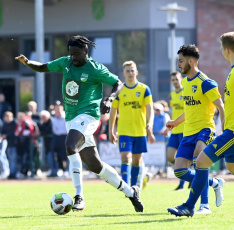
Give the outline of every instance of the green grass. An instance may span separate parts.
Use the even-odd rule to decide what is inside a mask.
[[[62,181],[47,183],[49,182],[28,182],[20,181],[15,183],[1,183],[0,188],[0,229],[91,229],[139,229],[143,230],[154,229],[170,229],[174,230],[181,229],[197,229],[201,230],[208,229],[234,229],[233,211],[234,183],[227,182],[224,190],[225,200],[223,205],[218,208],[215,205],[215,199],[213,189],[210,189],[210,206],[212,211],[212,215],[196,215],[192,218],[183,217],[181,218],[169,215],[167,208],[179,205],[186,201],[189,191],[187,188],[183,191],[177,192],[173,191],[177,183],[150,183],[146,189],[142,191],[141,199],[145,207],[145,212],[142,214],[135,212],[131,203],[121,192],[117,191],[109,185],[105,183],[84,183],[84,191],[86,203],[86,209],[82,212],[71,212],[66,215],[56,215],[50,208],[50,200],[54,193],[59,192],[66,192],[73,196],[74,190],[71,181],[67,182]]]

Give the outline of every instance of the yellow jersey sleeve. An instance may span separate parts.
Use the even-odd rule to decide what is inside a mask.
[[[184,89],[183,93],[184,107],[185,118],[183,134],[185,136],[189,136],[195,134],[199,132],[205,128],[209,128],[213,131],[215,131],[215,126],[213,118],[215,110],[215,106],[212,101],[214,101],[221,97],[221,96],[218,90],[218,84],[214,81],[209,78],[202,72],[198,72],[194,78],[189,79],[186,77],[182,80],[182,84]]]
[[[113,101],[112,106],[119,109],[119,117],[117,127],[118,135],[123,135],[135,137],[145,136],[147,135],[146,130],[146,105],[152,103],[152,95],[150,90],[148,86],[139,82],[133,87],[129,87],[125,85],[120,93],[117,98]]]
[[[112,107],[117,108],[118,108],[119,104],[119,98],[117,96],[114,101],[112,103]]]
[[[228,78],[227,78],[224,92],[225,98],[224,108],[225,110],[225,122],[224,129],[228,129],[234,131],[234,94],[234,66],[233,64],[231,72],[229,74]]]

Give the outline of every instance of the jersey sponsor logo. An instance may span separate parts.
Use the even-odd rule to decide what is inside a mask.
[[[213,144],[213,146],[216,150],[217,147],[217,144]]]
[[[192,91],[194,94],[197,90],[197,87],[198,86],[194,85],[192,87]]]
[[[173,103],[173,108],[177,110],[183,110],[184,109],[183,106],[182,106],[179,104],[175,103],[174,105]]]
[[[230,96],[230,92],[227,88],[227,86],[225,86],[224,91],[224,93],[228,96]]]
[[[66,89],[66,94],[72,97],[78,94],[79,89],[79,85],[74,81],[69,81],[71,82],[67,82],[65,89]]]
[[[67,67],[65,67],[65,68],[67,72],[68,73],[70,69]]]
[[[80,123],[82,124],[81,125],[83,126],[84,125],[84,121]]]
[[[141,92],[140,94],[140,92],[136,92],[136,96],[139,97],[140,97]]]
[[[124,104],[122,105],[127,106],[132,106],[133,109],[137,109],[142,108],[142,107],[139,102],[140,101],[133,101],[129,102],[124,102]]]
[[[88,74],[82,73],[81,76],[81,80],[82,82],[86,82],[88,78]]]
[[[185,102],[185,104],[189,106],[193,105],[197,105],[201,104],[201,101],[199,100],[194,100],[193,96],[183,96],[183,98]]]

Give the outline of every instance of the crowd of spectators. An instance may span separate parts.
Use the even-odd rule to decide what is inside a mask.
[[[41,176],[41,169],[42,153],[44,153],[45,159],[45,167],[47,170],[47,177],[69,177],[68,168],[68,163],[65,148],[65,139],[67,134],[65,124],[65,114],[63,106],[60,101],[56,101],[54,105],[51,105],[49,110],[43,110],[40,112],[37,111],[37,104],[34,100],[27,103],[28,111],[24,112],[18,112],[15,117],[12,112],[12,108],[5,100],[4,94],[0,93],[0,142],[0,178],[19,179],[30,177],[36,177]]]

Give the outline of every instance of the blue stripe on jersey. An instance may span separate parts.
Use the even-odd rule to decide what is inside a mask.
[[[194,77],[190,79],[187,77],[187,81],[191,81],[197,77],[200,73],[199,71]]]
[[[131,89],[135,88],[138,84],[138,81],[133,87],[129,87],[125,84],[127,83],[124,83],[124,86],[130,89]]]
[[[230,68],[234,68],[234,64],[233,66]]]
[[[203,81],[201,86],[202,86],[203,95],[204,94],[208,91],[216,87],[218,87],[217,81],[216,83],[214,80],[208,79],[204,81]]]
[[[119,97],[117,96],[115,99],[119,101]]]
[[[152,95],[151,92],[150,87],[149,89],[148,85],[145,91],[144,98],[150,95]]]

